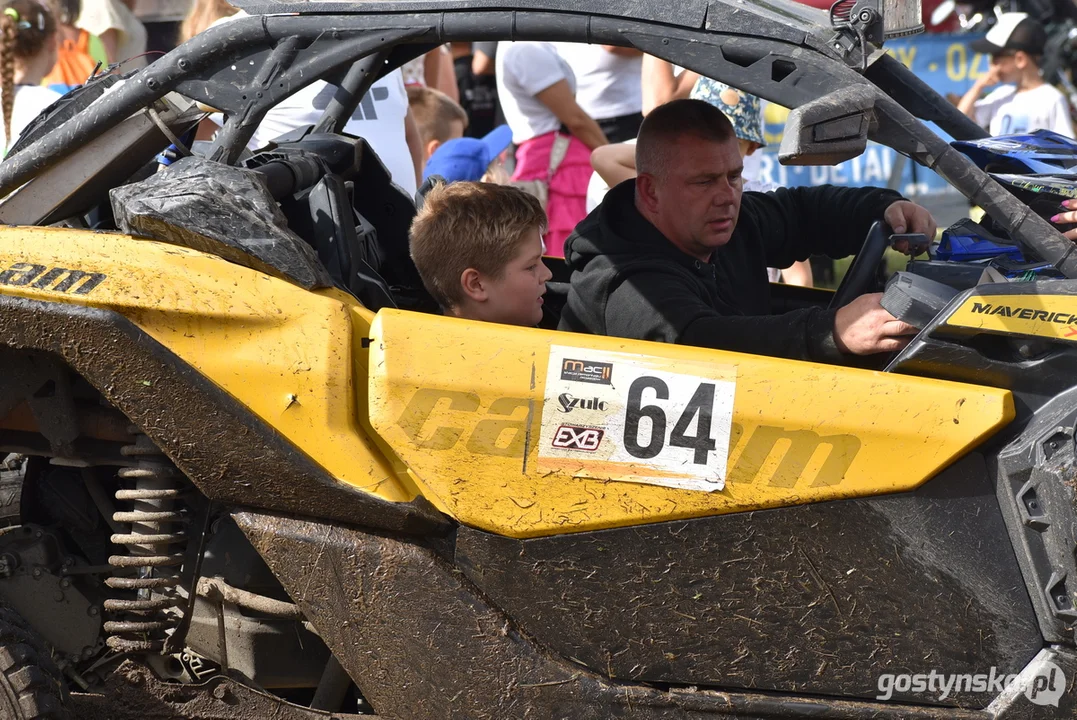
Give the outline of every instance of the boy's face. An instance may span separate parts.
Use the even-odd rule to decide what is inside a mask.
[[[484,277],[483,282],[487,292],[487,300],[484,304],[483,320],[530,327],[542,321],[543,294],[546,290],[546,283],[553,275],[542,261],[543,244],[538,228],[532,228],[528,233],[517,254],[506,266],[503,273],[497,278]]]
[[[992,56],[992,68],[997,74],[1001,82],[1015,84],[1019,82],[1025,69],[1032,63],[1030,56],[1022,51],[1005,50]]]

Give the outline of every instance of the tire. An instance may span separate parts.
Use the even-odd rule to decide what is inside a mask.
[[[65,708],[62,676],[42,638],[27,625],[18,614],[9,608],[0,606],[0,720],[70,720],[71,716]]]

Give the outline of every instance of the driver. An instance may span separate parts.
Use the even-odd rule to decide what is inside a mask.
[[[896,233],[923,233],[933,238],[937,224],[927,210],[886,189],[821,187],[781,188],[771,193],[742,193],[742,161],[733,127],[720,110],[700,100],[678,100],[654,109],[642,124],[636,148],[637,177],[613,188],[598,207],[578,225],[565,244],[565,259],[572,273],[570,293],[558,329],[690,345],[820,362],[844,362],[849,356],[899,351],[918,330],[896,319],[880,305],[881,293],[862,295],[837,311],[811,307],[771,316],[767,266],[786,267],[817,252],[840,258],[858,252],[873,222],[882,217]]]

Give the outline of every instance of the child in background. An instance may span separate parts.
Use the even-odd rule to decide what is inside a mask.
[[[512,131],[507,125],[501,125],[482,138],[463,137],[450,140],[439,146],[426,163],[424,171],[424,180],[432,176],[440,176],[448,182],[471,181],[493,182],[499,184],[508,184],[509,175],[499,161],[501,154],[511,145]]]
[[[57,25],[58,54],[56,62],[51,72],[46,76],[44,84],[57,92],[65,93],[74,87],[86,83],[98,68],[105,68],[108,64],[107,53],[100,39],[77,27],[76,23],[81,11],[81,0],[50,0],[49,6]]]
[[[457,102],[442,92],[425,86],[412,85],[406,87],[409,106],[416,123],[422,144],[424,165],[441,145],[455,138],[462,138],[468,123],[467,114]]]
[[[411,255],[426,288],[448,316],[523,326],[536,326],[543,318],[543,293],[552,274],[542,261],[543,249],[542,235],[546,228],[546,215],[537,199],[517,188],[489,183],[458,182],[436,186],[427,193],[424,204],[413,222],[410,241]]]
[[[1040,66],[1048,36],[1042,24],[1024,13],[1003,13],[985,37],[972,43],[972,50],[991,56],[991,69],[979,78],[959,102],[958,109],[994,135],[1028,133],[1038,129],[1047,129],[1072,138],[1074,131],[1067,101],[1061,92],[1043,79]],[[998,83],[1005,83],[984,98],[980,99],[985,89]]]
[[[57,59],[56,25],[52,14],[45,6],[34,0],[10,0],[1,6],[0,23],[0,100],[3,117],[3,152],[5,156],[22,131],[39,113],[57,100],[61,94],[42,86],[42,81],[52,69]]]

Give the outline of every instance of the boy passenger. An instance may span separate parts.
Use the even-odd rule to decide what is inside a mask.
[[[425,286],[448,316],[524,326],[536,326],[543,318],[543,293],[552,274],[542,261],[543,247],[542,236],[546,229],[546,215],[536,198],[515,187],[482,182],[458,182],[438,185],[430,190],[411,228],[410,252]]]

